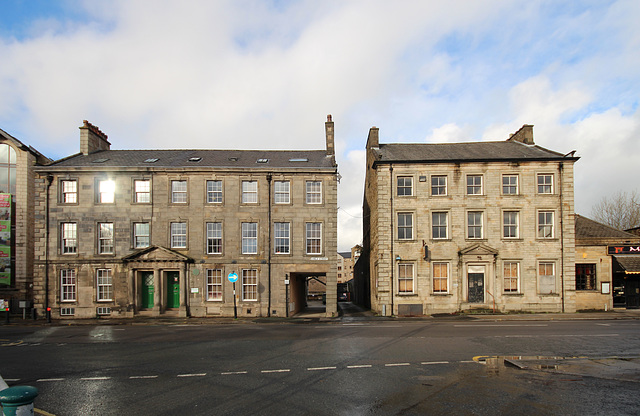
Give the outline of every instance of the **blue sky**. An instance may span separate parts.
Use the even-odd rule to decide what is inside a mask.
[[[325,115],[333,114],[342,183],[339,190],[339,246],[342,251],[360,242],[365,140],[370,126],[379,126],[381,142],[456,142],[474,140],[504,140],[524,124],[534,124],[535,143],[563,153],[576,150],[581,159],[576,165],[576,212],[589,216],[593,204],[616,191],[635,191],[640,129],[640,2],[634,0],[606,1],[438,0],[216,1],[130,0],[0,1],[0,128],[51,157],[60,158],[79,151],[79,127],[85,118],[108,134],[113,148],[212,148],[323,149]]]

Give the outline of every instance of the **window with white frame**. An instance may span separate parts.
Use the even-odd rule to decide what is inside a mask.
[[[448,212],[432,212],[432,239],[448,239]]]
[[[471,211],[467,213],[467,239],[483,239],[483,212],[479,211]]]
[[[411,263],[398,263],[398,292],[401,294],[414,293],[414,265]]]
[[[554,211],[538,211],[538,232],[537,234],[538,238],[554,238]]]
[[[76,285],[77,281],[76,276],[76,269],[61,269],[61,285],[60,298],[61,302],[71,302],[76,301]]]
[[[503,211],[503,238],[519,238],[519,211]]]
[[[77,243],[77,224],[71,222],[61,223],[61,240],[62,254],[76,254],[78,246]]]
[[[186,204],[188,199],[187,196],[187,180],[171,180],[171,202],[178,204]]]
[[[113,223],[98,223],[98,254],[113,254],[114,250],[114,227]]]
[[[286,222],[275,222],[274,225],[274,252],[277,254],[290,254],[290,223]]]
[[[306,197],[305,199],[307,204],[322,204],[322,181],[306,181]]]
[[[146,222],[140,222],[138,223],[134,223],[134,248],[145,248],[150,246],[150,223]]]
[[[108,179],[103,180],[99,180],[98,183],[99,194],[98,197],[98,202],[106,204],[115,202],[115,181]]]
[[[519,262],[505,261],[503,265],[503,280],[504,284],[503,291],[506,293],[519,293]]]
[[[61,203],[70,204],[75,204],[78,202],[77,185],[77,180],[61,180],[62,199]]]
[[[258,202],[258,185],[257,181],[242,181],[242,203],[251,204]]]
[[[206,225],[207,250],[207,254],[222,254],[223,244],[222,222],[207,222]]]
[[[274,181],[274,204],[290,204],[290,181]]]
[[[242,295],[244,301],[257,301],[258,290],[257,269],[242,269]]]
[[[449,266],[449,263],[445,262],[433,262],[433,293],[448,293]]]
[[[555,266],[555,262],[540,262],[538,265],[539,293],[544,294],[552,294],[556,293],[556,285]]]
[[[431,177],[431,196],[442,196],[447,195],[447,176],[443,175],[435,175]]]
[[[413,177],[409,176],[397,176],[397,196],[413,196]]]
[[[135,203],[151,203],[151,184],[150,180],[134,180],[135,198]]]
[[[187,248],[187,222],[172,222],[170,225],[170,242],[171,248]]]
[[[306,223],[306,254],[322,254],[322,223]]]
[[[222,180],[206,180],[207,192],[207,203],[214,203],[218,204],[223,202],[223,193]]]
[[[554,174],[537,174],[537,188],[538,194],[553,194],[553,184]]]
[[[258,224],[255,222],[246,222],[241,224],[242,232],[242,254],[257,254],[257,228]]]
[[[467,175],[467,195],[483,195],[483,175]]]
[[[113,288],[112,269],[97,269],[96,272],[97,301],[111,301],[113,298]]]
[[[409,240],[413,239],[413,213],[398,213],[397,216],[398,220],[397,229],[398,240]]]
[[[206,274],[207,278],[206,285],[207,301],[222,301],[222,288],[223,282],[221,269],[207,269]]]
[[[514,174],[503,174],[502,177],[502,191],[503,195],[518,195],[518,175]]]

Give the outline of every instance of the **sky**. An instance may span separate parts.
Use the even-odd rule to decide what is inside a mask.
[[[546,0],[392,0],[229,0],[0,0],[0,128],[55,160],[79,152],[79,128],[85,118],[108,135],[113,149],[207,148],[234,149],[325,149],[325,116],[333,115],[339,173],[338,249],[345,252],[363,240],[361,224],[366,140],[370,126],[380,128],[380,143],[425,143],[505,140],[524,124],[533,124],[536,144],[564,154],[574,150],[581,159],[575,165],[575,212],[589,217],[595,203],[619,191],[637,191],[638,155],[640,151],[640,2],[636,0],[605,1]]]

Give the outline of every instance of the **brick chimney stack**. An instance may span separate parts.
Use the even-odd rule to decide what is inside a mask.
[[[83,121],[83,126],[79,127],[80,131],[80,150],[83,155],[88,155],[99,151],[110,150],[110,144],[108,140],[108,136],[101,131],[98,127],[90,123],[86,120]]]
[[[326,152],[328,156],[335,156],[335,152],[334,129],[334,123],[331,115],[327,115],[327,120],[325,123],[326,145]]]
[[[529,145],[534,145],[533,130],[533,125],[527,125],[525,124],[515,133],[511,135],[507,141],[517,141]]]

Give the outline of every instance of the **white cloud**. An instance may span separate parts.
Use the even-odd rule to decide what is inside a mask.
[[[24,39],[0,38],[0,55],[5,63],[0,68],[0,127],[51,157],[62,157],[78,151],[78,126],[86,118],[107,133],[114,148],[163,148],[167,147],[305,149],[324,149],[324,121],[327,113],[334,116],[342,182],[340,186],[340,248],[345,249],[360,241],[360,220],[349,215],[361,216],[364,169],[364,148],[369,126],[378,125],[382,142],[423,141],[503,140],[523,124],[534,124],[536,142],[557,151],[577,150],[582,157],[576,166],[576,199],[579,207],[587,206],[610,188],[610,171],[618,177],[631,177],[637,133],[640,80],[640,26],[635,23],[640,3],[623,0],[605,4],[493,1],[298,1],[294,2],[234,1],[153,1],[93,1],[69,2],[77,8],[72,15],[40,19]],[[617,181],[620,186],[634,186],[633,182]]]

